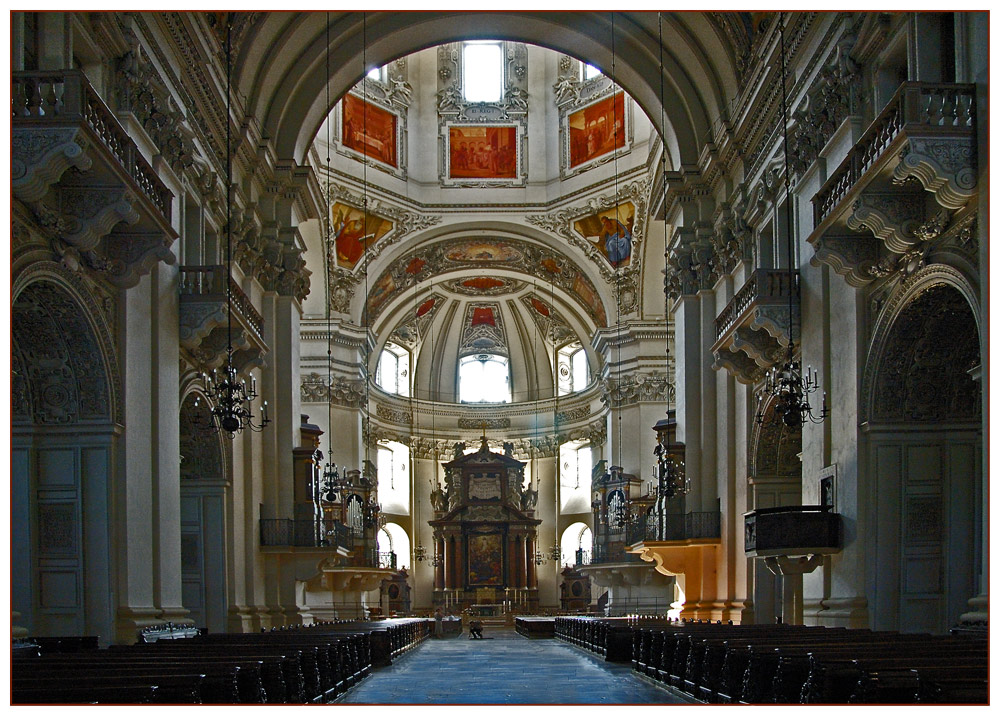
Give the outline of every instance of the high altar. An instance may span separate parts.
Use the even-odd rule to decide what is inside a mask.
[[[490,604],[505,605],[516,611],[531,611],[538,607],[538,599],[535,554],[537,547],[537,528],[541,521],[533,517],[538,491],[524,486],[525,463],[513,458],[513,445],[504,442],[504,454],[491,452],[484,433],[479,451],[464,455],[465,443],[456,443],[454,460],[444,464],[445,486],[437,486],[431,496],[436,518],[428,522],[433,529],[436,560],[434,588],[434,606],[448,606],[450,611]]]

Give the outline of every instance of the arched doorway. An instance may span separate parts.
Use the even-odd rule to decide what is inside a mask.
[[[750,447],[748,484],[750,509],[758,509],[802,504],[802,465],[799,455],[802,449],[802,428],[790,428],[780,421],[759,423],[754,423]],[[772,623],[782,614],[780,577],[769,571],[762,559],[752,559],[754,620],[758,623]],[[764,405],[763,415],[773,414],[772,404]]]
[[[12,545],[12,608],[22,614],[19,624],[33,635],[52,636],[113,633],[114,608],[111,569],[115,541],[111,516],[114,504],[113,483],[117,439],[114,371],[110,369],[106,341],[100,341],[94,326],[100,312],[89,308],[81,293],[57,276],[46,276],[30,282],[16,295],[12,308]]]
[[[209,406],[204,396],[192,391],[182,402],[180,414],[180,481],[181,523],[180,527],[182,600],[195,626],[206,628],[211,632],[225,632],[227,619],[226,558],[227,490],[230,486],[221,436],[196,427],[209,423]]]
[[[936,283],[913,289],[888,321],[888,328],[875,344],[869,362],[867,386],[867,480],[861,491],[871,505],[867,534],[872,535],[868,548],[871,567],[867,589],[872,606],[873,628],[940,633],[955,625],[976,592],[977,565],[981,564],[982,501],[981,496],[981,391],[973,376],[981,362],[978,325],[967,298],[950,285]]]
[[[561,566],[582,566],[590,563],[593,546],[593,532],[587,524],[582,522],[577,522],[570,525],[564,530],[560,541],[561,549]]]

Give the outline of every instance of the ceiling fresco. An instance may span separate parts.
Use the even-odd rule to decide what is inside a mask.
[[[540,284],[558,287],[572,296],[599,327],[607,326],[606,310],[592,281],[567,257],[543,246],[516,239],[477,239],[444,241],[406,253],[384,270],[372,284],[366,308],[366,320],[370,325],[390,302],[415,284],[449,272],[472,269],[482,273],[472,279],[494,279],[480,281],[474,280],[464,287],[471,296],[482,285],[482,295],[497,295],[490,292],[496,281],[511,281],[511,291],[515,282],[508,278],[495,276],[492,271],[502,269],[523,273],[539,280]],[[470,279],[458,279],[448,283],[449,288],[466,283]],[[510,292],[497,286],[497,294]]]

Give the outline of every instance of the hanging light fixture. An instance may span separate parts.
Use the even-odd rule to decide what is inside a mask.
[[[658,421],[653,428],[657,435],[657,444],[653,451],[657,461],[653,476],[655,493],[660,503],[656,511],[662,533],[664,515],[662,501],[671,499],[676,496],[686,494],[690,488],[690,482],[685,473],[684,458],[684,444],[676,440],[676,419],[674,411],[671,407],[670,386],[668,382],[666,388],[667,417]],[[660,82],[660,125],[662,133],[665,126],[662,21],[662,14],[658,13],[659,62]],[[666,211],[667,180],[666,146],[664,141],[661,151],[661,166],[663,181],[663,210]],[[668,381],[670,376],[670,344],[668,335],[665,341],[665,374]],[[664,216],[663,233],[665,252],[665,273],[669,268],[666,259],[668,242],[666,216]],[[665,325],[667,317],[667,307],[665,302]]]
[[[330,31],[329,12],[326,12],[326,104],[328,113],[326,135],[326,197],[327,201],[326,212],[326,235],[324,251],[324,262],[326,274],[326,285],[327,355],[328,378],[327,383],[328,427],[328,448],[327,461],[322,472],[322,498],[328,502],[336,502],[340,501],[342,491],[347,485],[346,475],[342,478],[333,457],[332,397],[333,388],[332,360],[332,322],[330,280],[330,257],[333,249],[332,228],[331,148],[330,103],[329,83],[330,71]]]
[[[232,340],[233,290],[232,267],[232,154],[231,135],[232,13],[227,13],[225,50],[226,62],[226,230],[227,241],[226,288],[227,318],[227,352],[225,364],[220,373],[214,368],[210,374],[201,374],[213,404],[206,420],[200,411],[196,411],[194,421],[197,426],[214,433],[222,432],[230,439],[247,429],[257,432],[261,431],[270,421],[267,414],[267,400],[262,401],[259,422],[255,422],[252,405],[258,396],[255,379],[251,374],[249,386],[244,378],[240,378],[233,359],[234,351]],[[199,401],[196,397],[196,409]]]
[[[562,553],[561,546],[557,536],[555,540],[549,551],[549,558],[556,562],[560,562],[562,557]]]
[[[781,74],[781,99],[786,227],[789,339],[784,364],[768,371],[762,390],[759,394],[755,420],[759,425],[768,422],[779,423],[794,429],[799,428],[806,422],[821,423],[829,414],[824,391],[821,408],[815,415],[808,397],[819,390],[818,374],[809,366],[803,375],[800,362],[794,359],[794,345],[793,298],[797,292],[798,282],[793,267],[793,230],[791,208],[788,139],[787,93],[784,18],[779,15],[779,27]]]

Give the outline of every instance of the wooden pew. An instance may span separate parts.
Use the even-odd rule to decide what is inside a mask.
[[[515,629],[517,633],[524,637],[533,639],[542,638],[554,638],[555,634],[555,619],[551,617],[515,617]]]

